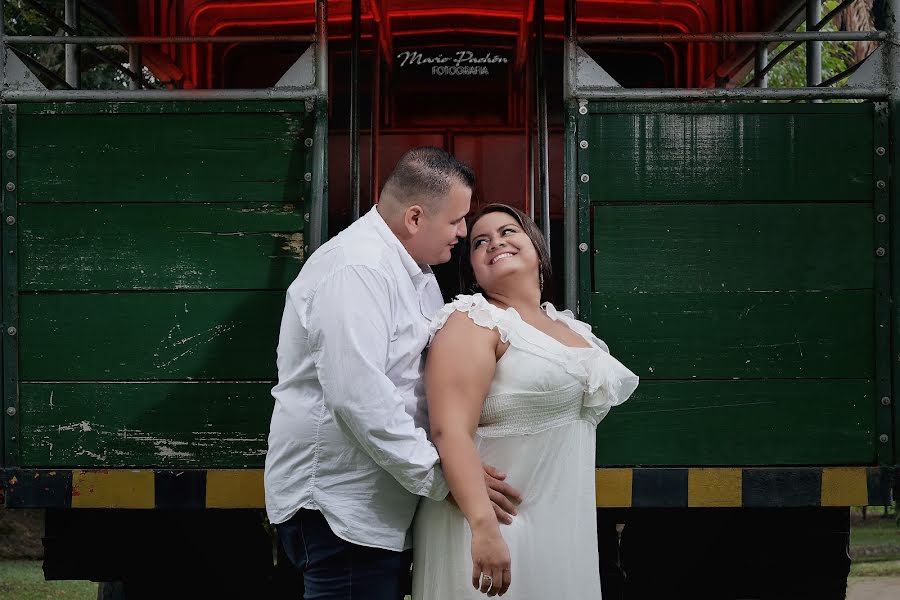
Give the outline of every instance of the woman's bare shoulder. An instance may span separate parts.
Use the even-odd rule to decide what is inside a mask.
[[[492,342],[495,346],[500,337],[499,333],[496,328],[491,328],[480,325],[470,318],[468,314],[462,311],[455,311],[448,317],[446,322],[441,329],[436,332],[435,337],[435,341],[442,339],[454,339],[459,338],[464,340]]]

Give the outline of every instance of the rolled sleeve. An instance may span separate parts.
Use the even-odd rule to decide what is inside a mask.
[[[439,465],[439,456],[424,430],[416,426],[412,417],[406,412],[404,399],[386,373],[389,347],[392,332],[391,305],[391,283],[386,276],[371,268],[359,266],[345,266],[330,275],[317,287],[313,301],[309,303],[308,320],[309,342],[326,406],[345,435],[351,438],[382,468],[388,472],[406,489],[412,493],[438,500],[447,496],[448,488]]]

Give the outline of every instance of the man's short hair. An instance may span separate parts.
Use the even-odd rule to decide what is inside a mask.
[[[399,160],[392,173],[382,188],[382,195],[390,197],[405,207],[418,203],[432,208],[435,201],[446,196],[454,183],[459,183],[474,191],[475,175],[470,167],[442,149],[434,147],[417,147],[406,152]]]

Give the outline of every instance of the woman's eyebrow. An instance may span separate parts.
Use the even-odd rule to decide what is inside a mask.
[[[500,232],[507,227],[512,226],[516,227],[520,227],[519,225],[513,222],[509,222],[496,228],[496,231]],[[486,237],[489,233],[479,234],[471,237],[472,241],[482,237]]]

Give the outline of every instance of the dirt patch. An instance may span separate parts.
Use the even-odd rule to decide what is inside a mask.
[[[897,598],[900,593],[900,578],[894,577],[883,577],[879,578],[862,578],[857,580],[851,579],[848,586],[847,600],[887,600],[891,598]]]
[[[44,510],[14,509],[6,509],[0,508],[0,559],[41,559],[43,555],[42,539],[44,524]]]

